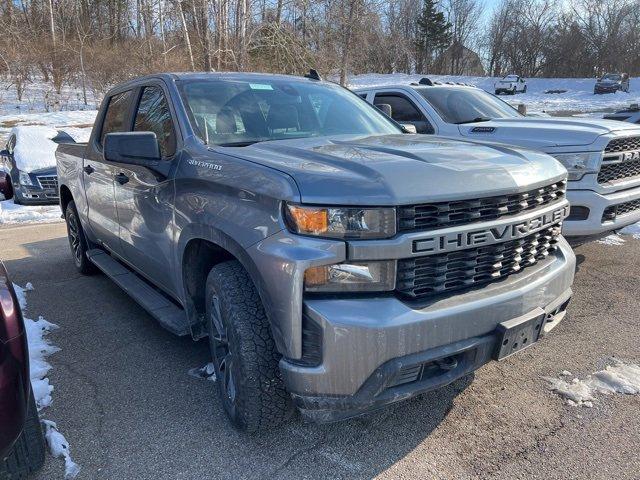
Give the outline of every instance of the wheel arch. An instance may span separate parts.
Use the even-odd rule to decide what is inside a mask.
[[[212,227],[195,225],[191,224],[190,232],[183,232],[178,243],[178,281],[183,293],[184,305],[189,316],[192,335],[195,340],[206,336],[204,325],[206,281],[209,273],[215,265],[230,260],[237,260],[247,272],[259,293],[271,325],[273,325],[272,320],[263,297],[262,279],[255,264],[242,246],[226,234]],[[273,334],[275,335],[275,329],[271,328]]]
[[[73,196],[70,189],[65,184],[61,184],[59,188],[59,201],[63,216],[65,214],[68,204],[73,200]]]

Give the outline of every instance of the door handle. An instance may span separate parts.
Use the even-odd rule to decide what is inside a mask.
[[[88,175],[90,175],[96,170],[90,165],[88,165],[83,168],[84,172]]]
[[[117,182],[121,185],[123,185],[129,182],[129,177],[123,173],[120,173],[114,177]]]

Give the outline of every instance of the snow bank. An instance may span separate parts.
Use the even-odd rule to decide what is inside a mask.
[[[22,171],[29,172],[36,170],[56,166],[55,153],[57,145],[52,139],[58,135],[58,130],[45,126],[19,126],[12,129],[11,133],[16,135],[16,145],[14,151],[14,157],[17,168]]]
[[[525,103],[530,111],[563,112],[579,112],[610,111],[626,107],[631,103],[640,103],[640,78],[631,78],[630,93],[618,92],[614,94],[594,95],[593,90],[595,83],[595,78],[532,78],[527,80],[527,93],[499,97],[513,105]],[[375,85],[406,84],[419,81],[422,77],[426,76],[433,80],[443,82],[456,82],[472,84],[490,93],[494,93],[494,84],[499,78],[489,77],[430,75],[383,74],[364,74],[349,77],[349,88],[373,86]],[[560,90],[566,90],[566,92],[557,94],[545,94],[544,92],[551,89]]]
[[[62,221],[61,216],[61,211],[59,205],[33,206],[17,205],[11,200],[0,201],[0,225],[5,224],[39,223],[48,222],[57,222]]]
[[[24,288],[14,283],[14,288],[23,314],[29,348],[30,374],[33,393],[39,411],[51,405],[53,388],[47,376],[52,367],[46,358],[61,349],[51,344],[46,337],[51,332],[59,327],[47,321],[41,316],[35,321],[26,317],[27,303],[26,292],[34,289],[32,283],[27,283]],[[65,479],[75,479],[81,468],[71,460],[68,442],[58,430],[56,423],[46,420],[41,421],[45,428],[45,436],[52,455],[57,458],[64,457],[65,461]]]
[[[583,380],[576,378],[569,382],[563,379],[544,377],[549,383],[551,390],[561,396],[570,406],[580,406],[590,408],[597,399],[597,394],[619,394],[636,395],[640,394],[640,366],[633,364],[627,364],[614,358],[615,363],[589,376]]]

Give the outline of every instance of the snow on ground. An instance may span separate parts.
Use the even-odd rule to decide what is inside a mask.
[[[216,380],[215,368],[213,363],[209,363],[201,367],[192,368],[187,373],[194,378],[205,379],[215,382]]]
[[[24,320],[29,348],[30,374],[33,392],[39,412],[51,405],[54,388],[47,377],[48,373],[52,368],[51,364],[47,361],[47,357],[59,351],[59,347],[53,346],[46,337],[52,331],[59,327],[49,322],[41,316],[35,321],[25,316]],[[81,468],[71,460],[69,445],[63,435],[59,432],[56,424],[48,420],[42,420],[45,431],[46,440],[52,455],[57,458],[63,457],[65,461],[65,479],[75,479]],[[14,289],[24,316],[27,309],[27,292],[34,290],[32,283],[27,283],[24,288],[14,284]]]
[[[14,204],[13,200],[0,201],[0,225],[17,224],[28,224],[50,222],[57,222],[62,221],[60,207],[56,205],[30,206]]]
[[[632,103],[640,103],[640,78],[631,78],[630,93],[618,92],[614,94],[594,95],[593,90],[596,80],[592,78],[532,78],[527,80],[527,93],[513,96],[501,96],[501,98],[514,105],[525,103],[530,111],[563,112],[596,112],[611,111],[623,108]],[[494,93],[494,84],[499,78],[489,77],[452,76],[434,75],[379,74],[363,74],[349,77],[349,88],[416,82],[421,78],[426,76],[432,80],[443,82],[458,82],[472,84],[489,92]],[[545,94],[544,92],[551,89],[567,91],[565,93],[553,94]]]
[[[18,126],[47,126],[66,131],[78,142],[87,140],[98,110],[87,110],[79,111],[65,111],[34,113],[16,113],[0,115],[0,137],[7,137],[12,128]],[[85,133],[80,133],[82,129]]]
[[[574,378],[570,381],[560,378],[553,378],[545,377],[551,390],[561,396],[569,405],[591,408],[596,400],[598,394],[621,394],[636,395],[640,394],[640,366],[633,364],[627,364],[614,358],[614,364],[607,366],[604,370],[598,371],[582,380]],[[561,376],[571,376],[570,372],[564,371]]]
[[[44,82],[40,79],[36,79],[26,84],[22,98],[18,100],[15,86],[3,77],[0,81],[0,115],[11,113],[43,112],[65,110],[95,110],[101,99],[101,95],[87,91],[87,104],[85,105],[81,89],[76,86],[64,85],[60,94],[56,93],[51,83]]]
[[[622,235],[628,235],[635,239],[640,240],[640,222],[633,224],[628,226],[622,229],[618,232],[611,233],[611,234],[601,239],[597,240],[597,242],[605,245],[618,246],[624,244],[626,240]]]

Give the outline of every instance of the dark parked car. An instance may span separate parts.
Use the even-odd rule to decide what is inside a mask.
[[[18,127],[13,129],[4,150],[0,151],[0,191],[7,200],[13,198],[16,204],[58,204],[58,186],[54,152],[55,148],[51,151],[49,160],[47,165],[47,147],[34,149],[40,157],[46,157],[34,162],[37,168],[31,169],[25,169],[16,159],[16,151],[21,142],[28,142],[30,151],[35,139],[39,147],[51,142],[55,145],[62,143],[74,143],[74,139],[65,132],[55,130],[45,127]]]
[[[0,480],[19,479],[41,467],[44,461],[44,440],[37,410],[30,383],[28,347],[24,324],[18,300],[4,265],[0,261]]]
[[[618,91],[629,92],[629,85],[630,79],[628,73],[607,73],[596,80],[596,83],[594,89],[594,94],[614,93]]]

